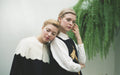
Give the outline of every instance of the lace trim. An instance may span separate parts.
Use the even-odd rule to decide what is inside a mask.
[[[25,58],[29,60],[29,59],[34,60],[39,60],[44,62],[45,63],[49,63],[49,60],[44,60],[41,58],[36,58],[38,57],[31,58],[24,55],[20,53],[15,53],[16,55],[20,55],[20,56]]]

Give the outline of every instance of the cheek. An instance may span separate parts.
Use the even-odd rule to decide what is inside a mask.
[[[73,28],[74,26],[75,25],[70,26]]]
[[[54,40],[56,36],[52,36],[51,39],[52,40]]]
[[[43,37],[48,34],[44,29],[42,32]]]
[[[63,20],[63,24],[67,24],[67,21],[65,20]]]
[[[63,27],[67,25],[68,24],[64,21],[62,21],[61,23],[61,27],[62,25]]]

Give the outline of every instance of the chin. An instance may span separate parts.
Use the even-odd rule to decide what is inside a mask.
[[[50,42],[50,40],[46,40],[46,43]]]
[[[67,32],[71,30],[72,29],[69,29],[65,31],[67,31]]]

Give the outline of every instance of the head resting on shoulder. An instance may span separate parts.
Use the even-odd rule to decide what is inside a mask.
[[[42,27],[43,28],[48,25],[50,24],[56,27],[57,29],[58,27],[58,35],[60,31],[60,26],[59,22],[53,19],[49,19],[45,21]]]

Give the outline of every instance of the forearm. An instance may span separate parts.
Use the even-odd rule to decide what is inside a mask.
[[[86,60],[86,56],[84,46],[84,44],[79,44],[78,47],[78,57],[79,63],[84,64],[85,64]]]
[[[76,35],[77,43],[78,44],[82,44],[83,43],[81,38],[79,34],[77,37]]]

